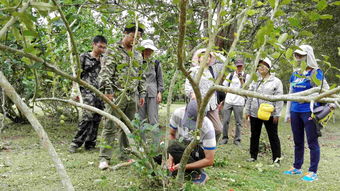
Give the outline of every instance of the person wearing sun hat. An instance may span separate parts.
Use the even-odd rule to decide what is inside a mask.
[[[200,68],[203,67],[204,69],[203,73],[198,85],[203,98],[214,84],[215,79],[217,79],[218,75],[218,68],[216,68],[217,64],[216,63],[216,59],[215,55],[211,52],[208,56],[206,63],[203,64],[204,60],[204,55],[207,50],[205,47],[196,51],[192,59],[192,66],[194,66],[190,68],[190,74],[192,78],[195,78],[196,74],[198,74]],[[214,93],[211,97],[207,105],[206,109],[207,113],[206,116],[210,119],[214,126],[216,138],[217,142],[222,132],[222,124],[219,115],[218,106],[217,93]],[[187,96],[188,96],[190,100],[195,100],[196,96],[190,83],[188,79],[186,79],[185,84],[185,92]]]
[[[271,147],[272,153],[272,159],[274,163],[279,163],[281,156],[281,149],[280,140],[278,134],[278,126],[279,118],[283,105],[283,101],[274,101],[274,102],[263,100],[262,99],[249,97],[246,102],[245,111],[246,117],[249,121],[250,118],[251,131],[250,144],[250,152],[251,158],[246,161],[252,162],[256,161],[258,156],[259,148],[259,142],[261,133],[262,125],[264,124],[267,132]],[[257,71],[259,75],[259,79],[252,82],[249,88],[250,91],[254,91],[261,94],[268,95],[279,95],[283,94],[283,86],[281,80],[276,77],[270,73],[272,66],[271,60],[268,58],[264,58],[266,59],[262,59],[258,62]]]
[[[293,135],[294,145],[294,162],[292,168],[284,172],[284,174],[294,175],[298,174],[302,174],[302,166],[304,159],[304,138],[306,133],[307,140],[310,153],[310,166],[306,175],[302,177],[302,180],[310,182],[314,181],[318,179],[317,172],[320,159],[320,146],[318,142],[318,137],[317,128],[311,116],[311,107],[315,107],[307,102],[302,103],[300,102],[290,101],[287,103],[286,120],[290,121]],[[319,86],[316,84],[322,84],[323,88],[328,89],[329,87],[323,73],[320,69],[315,58],[313,48],[308,45],[302,45],[294,51],[294,57],[298,65],[296,69],[291,76],[290,81],[290,89],[289,93],[295,93],[307,90]],[[306,67],[302,68],[302,62],[306,62]]]
[[[163,83],[162,64],[157,60],[152,60],[154,52],[158,50],[153,41],[149,39],[141,42],[143,61],[147,68],[144,73],[146,77],[146,91],[145,102],[143,106],[139,106],[139,110],[138,112],[141,120],[147,119],[148,124],[154,125],[158,124],[158,107],[162,100],[162,93],[164,90]],[[158,128],[156,128],[153,133],[152,139],[154,145],[159,145],[160,133]],[[143,138],[145,138],[143,132]]]

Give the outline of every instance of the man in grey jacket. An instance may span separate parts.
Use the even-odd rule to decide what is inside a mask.
[[[157,60],[152,60],[152,54],[158,50],[155,46],[152,40],[142,40],[141,45],[144,49],[142,52],[143,57],[143,61],[147,66],[147,70],[145,71],[146,81],[146,88],[147,92],[144,105],[139,107],[139,114],[142,120],[147,119],[148,124],[154,125],[158,124],[158,107],[162,100],[163,84],[162,68],[160,62]],[[159,141],[159,130],[157,127],[154,131],[153,141],[156,145]]]

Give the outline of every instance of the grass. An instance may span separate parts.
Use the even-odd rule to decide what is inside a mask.
[[[340,150],[339,111],[336,123],[330,123],[331,127],[324,130],[323,135],[319,140],[321,147],[321,160],[319,166],[319,180],[312,183],[301,182],[300,176],[286,176],[281,173],[292,166],[293,156],[293,145],[289,123],[280,122],[279,132],[282,148],[283,160],[280,167],[271,166],[271,151],[263,152],[257,163],[250,163],[244,162],[249,156],[249,128],[245,127],[242,132],[243,136],[242,145],[238,147],[230,143],[219,147],[216,153],[215,166],[206,169],[210,179],[205,186],[198,186],[190,183],[186,184],[186,190],[247,190],[251,191],[258,190],[312,190],[335,191],[340,190]],[[63,190],[62,186],[53,164],[46,151],[40,147],[38,136],[30,125],[24,125],[10,124],[0,136],[0,190]],[[158,190],[149,182],[147,177],[138,176],[138,167],[132,166],[114,171],[101,171],[97,169],[98,161],[98,151],[85,152],[82,148],[78,153],[68,154],[67,149],[76,129],[76,123],[59,124],[59,120],[40,116],[40,121],[46,130],[59,155],[62,160],[76,190]],[[306,145],[305,162],[302,169],[307,172],[309,164],[309,153]],[[263,142],[266,146],[268,142],[265,130],[261,134]],[[165,108],[161,108],[160,115],[163,122],[165,117]],[[173,104],[171,110],[181,106],[183,104]],[[120,162],[114,157],[112,163]]]

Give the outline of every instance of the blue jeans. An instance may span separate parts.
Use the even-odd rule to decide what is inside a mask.
[[[309,171],[316,173],[317,171],[320,158],[320,147],[318,142],[318,138],[316,126],[311,117],[311,112],[291,112],[291,124],[294,141],[295,146],[294,155],[295,158],[294,163],[294,168],[301,169],[304,159],[304,132],[306,132],[306,134],[308,146],[310,150],[310,164]]]

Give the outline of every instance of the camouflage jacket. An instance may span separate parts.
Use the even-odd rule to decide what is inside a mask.
[[[142,68],[142,57],[138,52],[134,51],[134,57],[132,63],[128,52],[119,44],[116,44],[109,47],[104,56],[104,64],[100,74],[100,90],[106,94],[113,94],[115,98],[119,97],[125,88],[126,94],[129,98],[139,94],[139,96],[144,98],[146,93],[145,78]]]
[[[81,79],[85,81],[89,84],[90,84],[96,88],[99,89],[99,74],[101,70],[102,57],[101,56],[99,61],[91,56],[90,52],[87,52],[80,55],[80,59],[82,70],[81,75]],[[82,87],[80,87],[81,92],[87,94],[91,93],[91,91]]]

